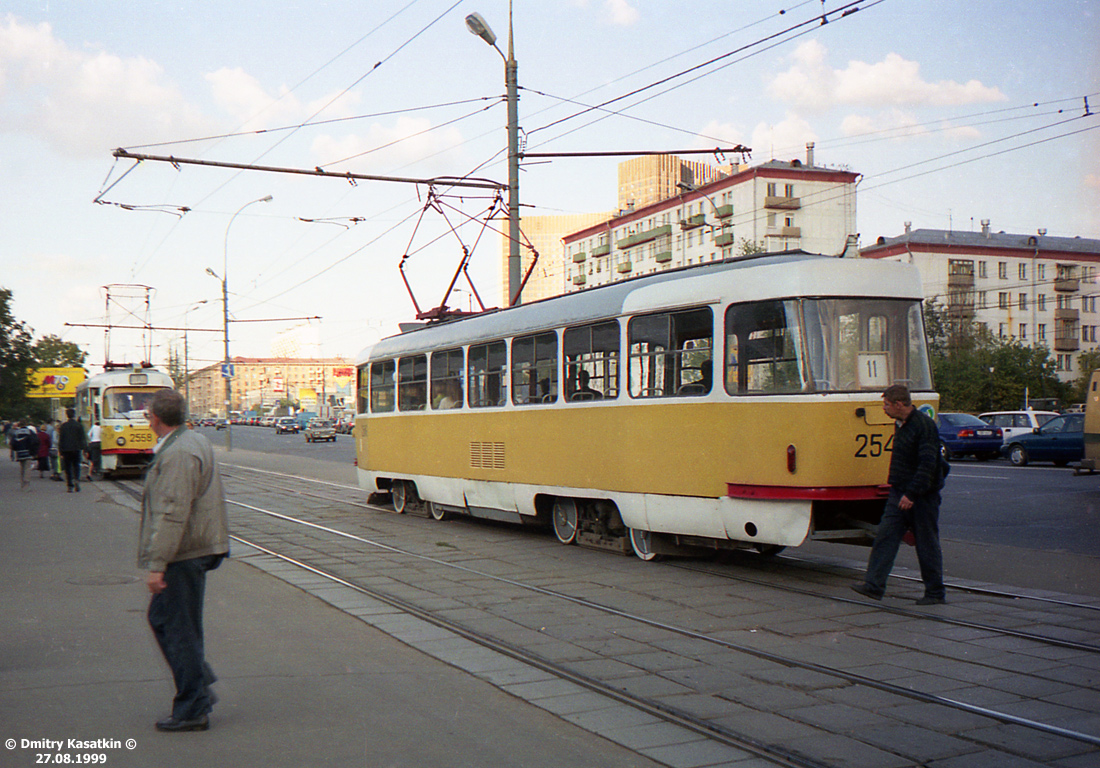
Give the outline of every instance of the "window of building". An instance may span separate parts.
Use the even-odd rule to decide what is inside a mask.
[[[504,405],[507,390],[506,379],[506,346],[503,340],[469,347],[467,370],[468,402],[471,407],[498,407]]]
[[[794,189],[794,184],[786,184],[784,193],[786,197],[790,198],[795,196]]]
[[[553,331],[515,338],[512,343],[512,382],[513,402],[518,405],[549,403],[557,401],[558,387],[558,343],[557,334]]]
[[[1027,267],[1026,263],[1021,262],[1018,266],[1018,276],[1020,280],[1027,280]]]
[[[978,276],[981,278],[987,278],[987,263],[984,261],[978,261]]]
[[[999,292],[999,303],[998,305],[1000,309],[1008,309],[1010,300],[1010,294],[1006,292]]]
[[[431,401],[433,409],[450,409],[461,408],[463,403],[463,389],[462,385],[464,364],[462,348],[433,352],[431,359]]]
[[[370,369],[370,412],[388,412],[394,410],[395,400],[395,379],[396,365],[394,360],[372,362]]]
[[[1046,311],[1046,300],[1047,298],[1045,294],[1037,294],[1037,307],[1038,311]]]
[[[1001,279],[1007,279],[1007,262],[998,262],[998,277]]]
[[[424,410],[427,403],[427,358],[425,354],[401,358],[398,365],[398,407],[401,411]]]
[[[1006,331],[1005,323],[1001,322],[998,326],[998,337],[1004,339]]]
[[[1027,340],[1027,328],[1026,323],[1020,323],[1018,327],[1018,338],[1021,340]]]
[[[613,320],[586,326],[567,328],[563,336],[563,348],[565,363],[565,394],[568,401],[579,401],[617,398],[619,385],[620,327],[618,321]]]
[[[1046,341],[1046,324],[1038,324],[1037,329],[1037,336],[1038,340],[1042,341]]]
[[[705,394],[711,389],[713,334],[713,314],[709,307],[673,312],[667,312],[635,317],[628,324],[629,362],[628,385],[631,398],[664,397]]]
[[[1028,305],[1027,294],[1025,293],[1019,293],[1018,296],[1018,305],[1020,310],[1026,310]]]
[[[1038,264],[1036,268],[1037,272],[1036,277],[1037,280],[1045,280],[1045,264]]]
[[[768,182],[766,196],[773,197],[777,196],[777,184],[773,182]]]

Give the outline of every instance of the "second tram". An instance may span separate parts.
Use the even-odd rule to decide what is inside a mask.
[[[435,519],[458,513],[516,522],[549,521],[560,541],[616,549],[647,559],[685,545],[773,550],[815,539],[869,543],[883,510],[894,422],[882,412],[880,392],[891,383],[906,383],[919,406],[934,413],[939,400],[932,387],[922,319],[920,279],[915,267],[894,262],[834,258],[795,252],[719,262],[649,275],[516,307],[426,327],[384,339],[359,354],[355,437],[360,487],[391,493],[398,512],[423,502]]]
[[[124,472],[141,472],[151,459],[156,438],[144,414],[146,408],[156,391],[174,386],[171,376],[155,368],[139,366],[108,366],[103,372],[87,379],[78,386],[76,393],[76,410],[85,425],[99,424],[101,428],[101,449],[100,466],[105,477]]]

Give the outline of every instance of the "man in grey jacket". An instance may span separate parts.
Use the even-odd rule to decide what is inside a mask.
[[[165,388],[154,395],[148,410],[149,424],[159,439],[145,477],[138,563],[147,572],[146,583],[152,595],[148,611],[148,621],[173,675],[177,691],[170,716],[155,723],[160,731],[183,731],[206,730],[209,726],[208,715],[215,698],[209,688],[216,678],[205,660],[202,619],[206,572],[217,567],[228,552],[228,523],[221,479],[209,440],[184,426],[185,404],[180,393]]]

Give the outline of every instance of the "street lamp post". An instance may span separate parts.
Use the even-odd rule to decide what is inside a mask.
[[[273,197],[269,194],[249,202],[240,207],[230,219],[226,229],[223,253],[223,273],[220,277],[211,269],[207,267],[206,272],[222,282],[223,306],[224,343],[224,357],[222,374],[224,379],[225,399],[226,438],[226,451],[231,452],[231,427],[230,418],[232,387],[231,380],[231,369],[229,343],[229,323],[227,277],[228,247],[229,233],[233,223],[238,215],[246,208],[255,203],[272,201]]]
[[[514,56],[512,21],[512,4],[509,0],[508,52],[506,57],[496,44],[496,37],[484,18],[479,13],[470,13],[465,20],[468,30],[481,38],[501,55],[505,63],[508,130],[508,191],[509,225],[508,300],[510,304],[521,304],[520,294],[521,274],[519,212],[518,84],[518,64]]]
[[[198,302],[193,306],[186,310],[184,314],[184,363],[185,385],[185,398],[187,409],[187,417],[191,418],[190,380],[189,363],[188,338],[188,313],[207,303],[205,299]]]

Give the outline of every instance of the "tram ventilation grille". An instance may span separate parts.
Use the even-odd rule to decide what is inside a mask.
[[[505,453],[504,442],[485,442],[475,441],[470,443],[470,466],[474,468],[495,469],[505,469]]]

